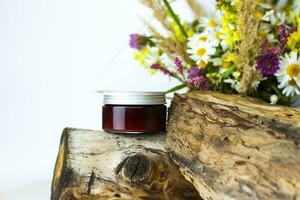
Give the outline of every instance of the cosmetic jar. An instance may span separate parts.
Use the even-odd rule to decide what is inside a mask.
[[[109,91],[105,91],[103,94],[104,99],[102,113],[102,122],[103,130],[108,132],[119,133],[143,133],[160,132],[166,130],[166,118],[167,110],[166,106],[165,93],[161,92],[127,92]]]

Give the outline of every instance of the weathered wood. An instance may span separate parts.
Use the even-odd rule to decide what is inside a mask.
[[[203,199],[224,200],[229,199],[246,200],[250,199],[283,200],[300,200],[300,110],[277,106],[272,106],[252,98],[208,92],[195,92],[184,95],[176,95],[173,99],[169,114],[169,119],[167,139],[167,145],[171,152],[171,156],[186,178],[194,184]]]
[[[153,200],[196,200],[200,199],[199,194],[192,184],[185,180],[178,168],[171,160],[165,149],[165,134],[159,134],[137,135],[132,136],[124,134],[120,135],[102,132],[76,129],[65,129],[62,136],[60,147],[53,178],[51,199],[54,200]]]

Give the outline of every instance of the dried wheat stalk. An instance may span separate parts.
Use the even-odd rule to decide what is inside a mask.
[[[256,90],[260,77],[260,75],[255,66],[256,64],[256,57],[258,56],[260,43],[258,40],[258,36],[259,20],[255,16],[256,8],[257,4],[255,0],[237,0],[237,11],[238,15],[237,28],[240,38],[240,42],[237,46],[237,50],[236,55],[238,63],[238,67],[242,73],[242,76],[240,84],[239,92],[244,95],[249,94]]]
[[[201,6],[197,1],[198,0],[187,0],[187,2],[189,6],[194,13],[197,17],[200,17],[204,15],[203,10]]]
[[[153,36],[156,41],[156,45],[171,59],[169,60],[173,60],[178,56],[182,58],[185,63],[192,65],[193,63],[191,59],[190,59],[188,54],[187,53],[187,49],[186,42],[179,38],[176,33],[175,31],[170,25],[164,6],[157,0],[140,0],[142,4],[143,4],[152,10],[154,17],[157,19],[170,35],[168,36],[164,36],[152,26],[148,23],[144,21],[144,22]]]

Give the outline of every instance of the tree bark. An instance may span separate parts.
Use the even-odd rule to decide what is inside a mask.
[[[300,200],[300,111],[295,109],[277,106],[273,106],[252,98],[209,92],[195,92],[184,95],[176,95],[173,99],[169,113],[169,120],[167,138],[167,146],[170,150],[171,157],[179,167],[186,179],[193,183],[203,199],[224,200],[229,199],[246,200],[250,199],[283,200]]]
[[[102,132],[67,128],[63,133],[53,177],[51,199],[56,200],[157,200],[200,200],[199,194],[192,184],[185,180],[178,168],[171,160],[165,148],[165,134],[158,134],[138,135],[132,136],[124,134],[120,135]]]

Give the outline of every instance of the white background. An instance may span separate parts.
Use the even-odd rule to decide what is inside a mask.
[[[130,33],[145,30],[139,16],[151,21],[150,13],[135,0],[21,0],[0,0],[0,121],[1,125],[0,150],[0,200],[36,200],[49,199],[52,174],[62,130],[66,127],[75,127],[93,129],[101,129],[101,97],[95,91],[106,89],[133,90],[165,90],[176,84],[165,77],[160,75],[151,76],[133,60],[132,52],[128,47],[128,37]],[[188,18],[189,11],[184,4],[184,0],[179,0],[173,4],[178,12]]]

